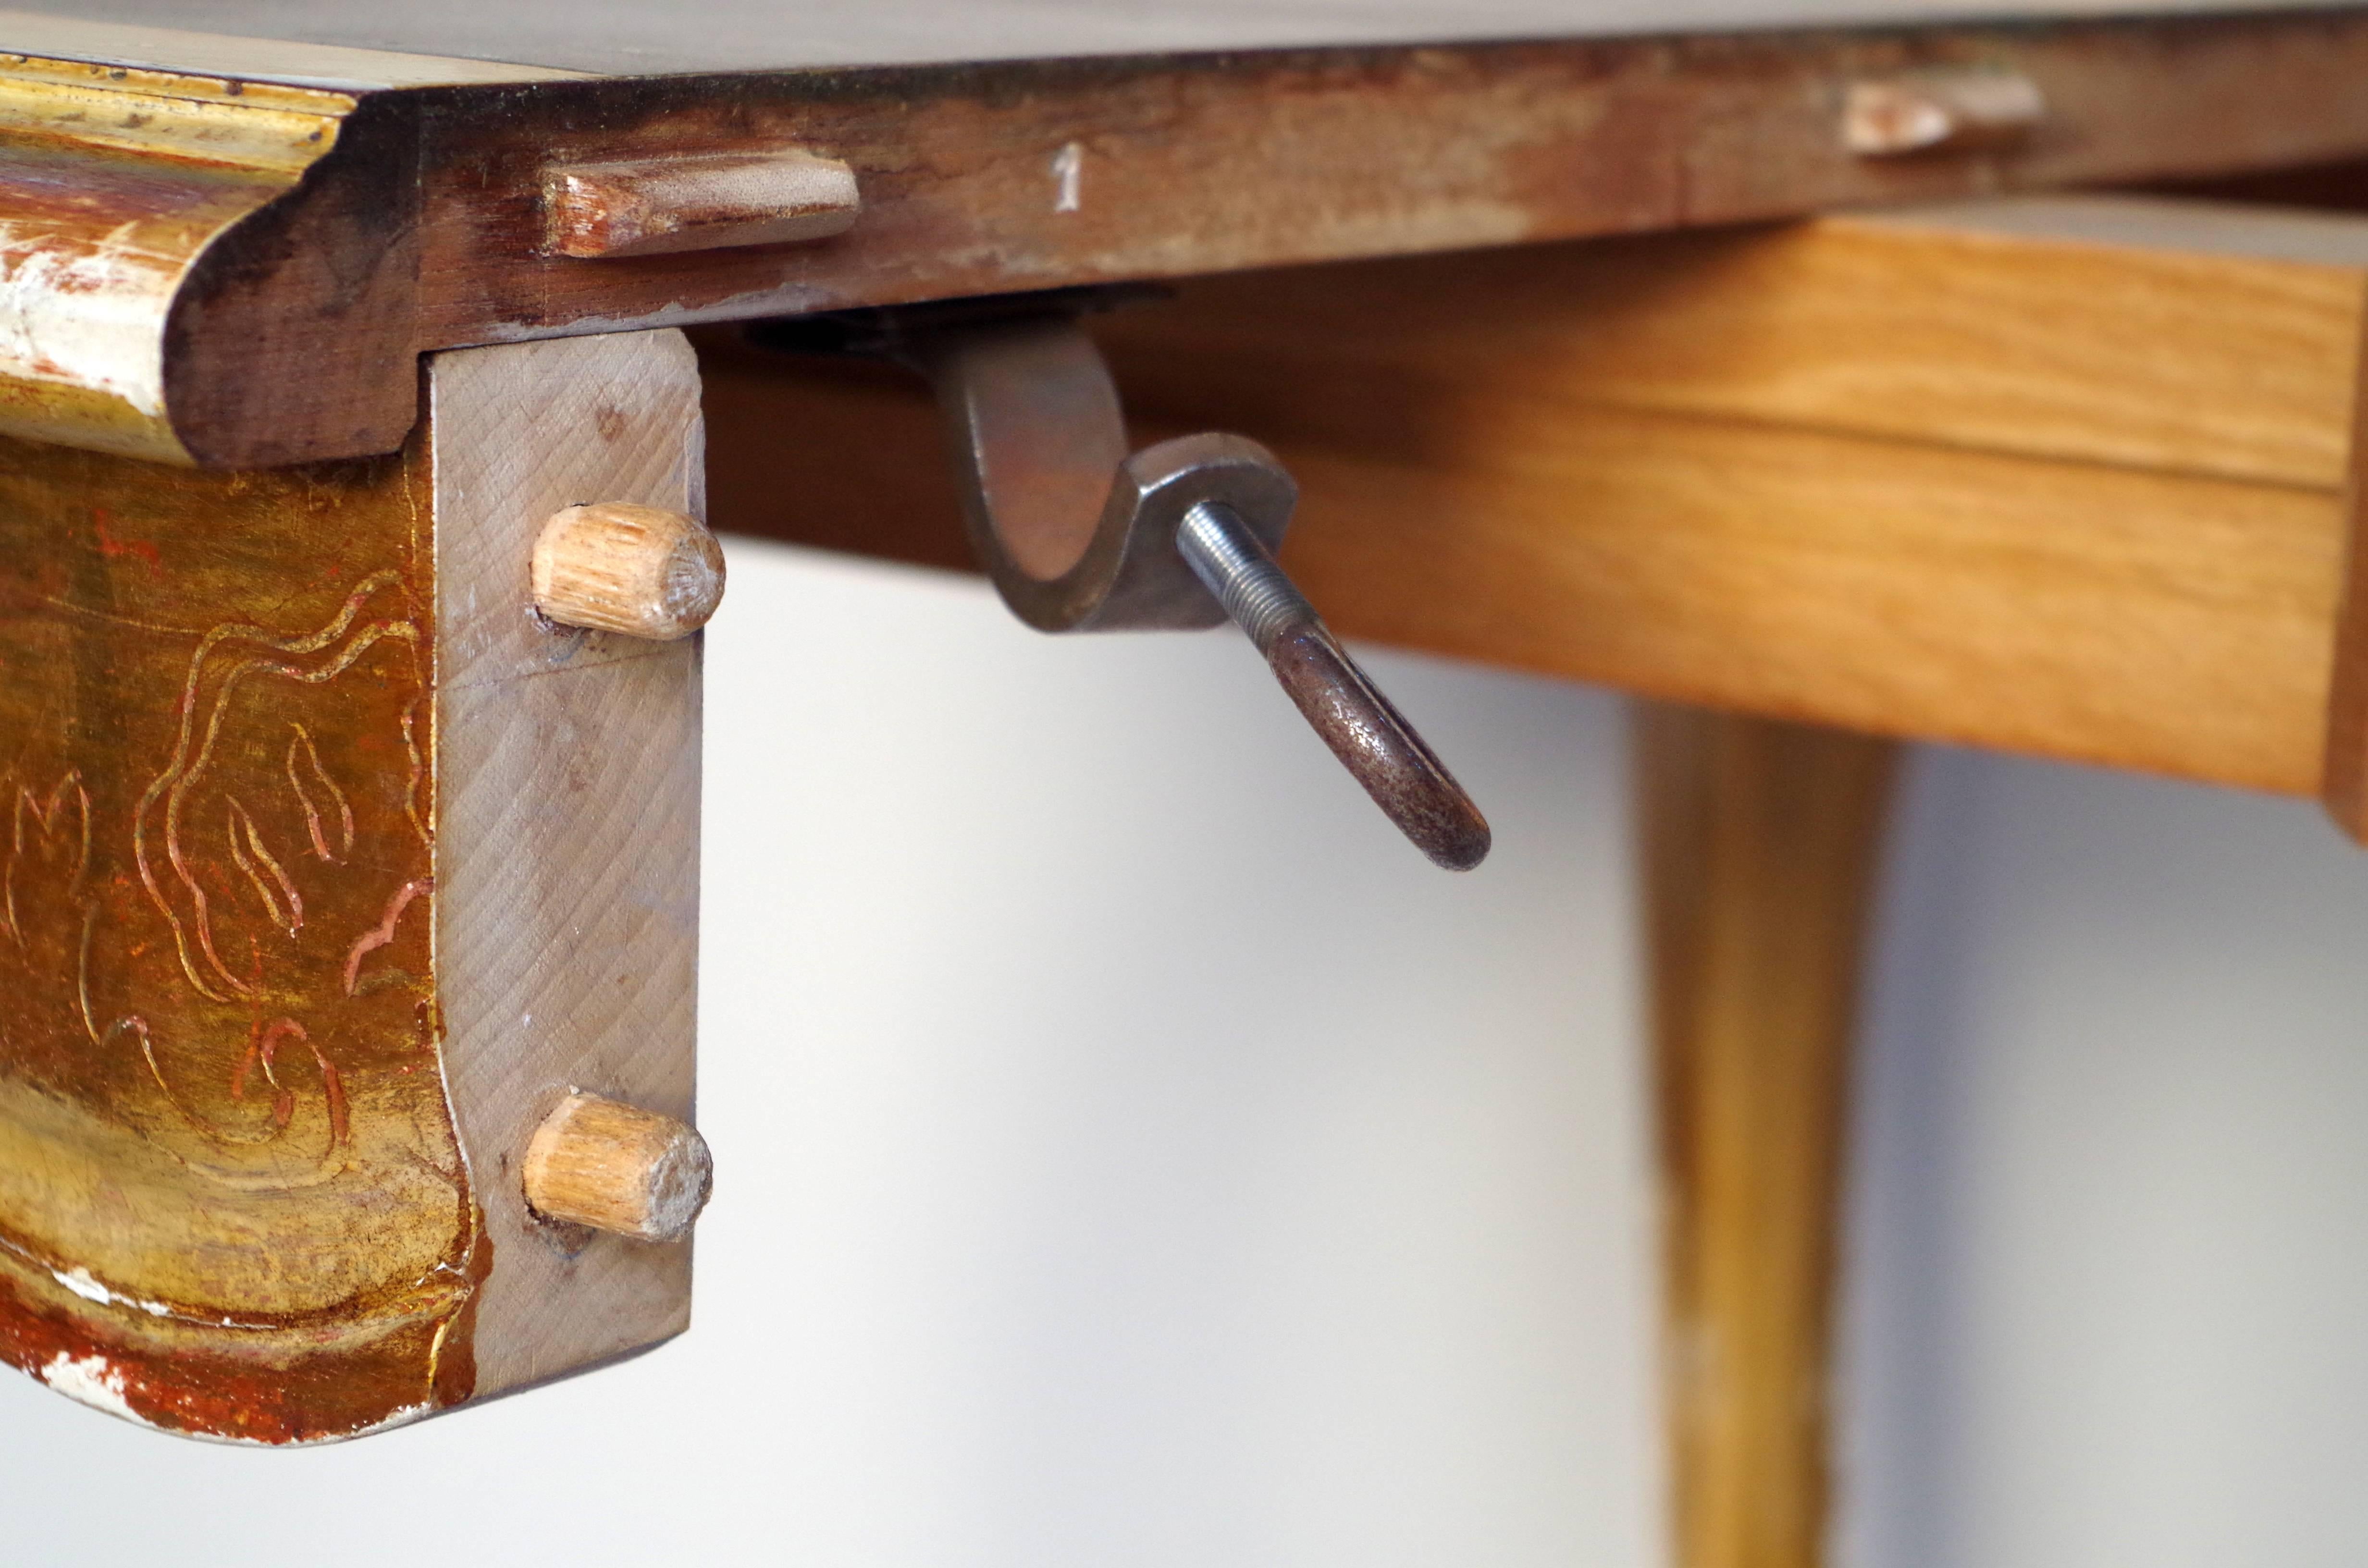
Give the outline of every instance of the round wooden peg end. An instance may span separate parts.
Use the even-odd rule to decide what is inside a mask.
[[[533,549],[530,586],[537,608],[549,619],[562,624],[655,640],[680,639],[706,624],[721,602],[725,578],[723,557],[712,534],[694,517],[660,508],[617,503],[566,507],[547,520]]]
[[[653,1242],[673,1241],[687,1233],[710,1197],[712,1160],[706,1143],[695,1129],[675,1119],[595,1096],[575,1093],[561,1103],[534,1131],[526,1153],[523,1179],[529,1204],[541,1217]]]

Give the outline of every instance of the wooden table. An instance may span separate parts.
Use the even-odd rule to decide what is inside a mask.
[[[612,544],[653,515],[945,564],[965,561],[926,392],[889,372],[752,347],[734,322],[1144,278],[1182,281],[1175,300],[1113,312],[1097,329],[1144,429],[1242,428],[1287,458],[1305,494],[1286,560],[1348,632],[1636,690],[1662,1105],[1669,1404],[1680,1556],[1700,1567],[1815,1562],[1820,1551],[1834,1218],[1857,960],[1896,737],[1938,737],[2324,798],[2345,830],[2368,830],[2368,624],[2347,607],[2368,223],[2340,212],[2368,193],[2368,12],[2237,8],[1925,22],[1895,4],[1210,6],[893,4],[810,18],[776,5],[372,7],[101,1],[0,17],[0,758],[12,814],[0,887],[0,1355],[76,1397],[173,1431],[284,1442],[366,1432],[654,1344],[687,1321],[689,1245],[652,1215],[704,1189],[690,1116],[698,761],[697,643],[535,613],[529,568],[553,513],[622,506]],[[625,1217],[551,1196],[614,1156],[639,1174]]]

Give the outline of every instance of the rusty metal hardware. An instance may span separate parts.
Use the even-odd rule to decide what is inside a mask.
[[[1433,862],[1453,870],[1476,867],[1491,845],[1486,821],[1437,756],[1349,655],[1274,561],[1297,497],[1297,486],[1270,451],[1242,437],[1211,432],[1170,439],[1129,454],[1118,394],[1080,315],[1142,290],[1079,290],[874,310],[771,324],[750,334],[755,341],[788,350],[868,353],[909,365],[932,381],[957,468],[972,543],[1006,603],[1025,623],[1045,631],[1210,628],[1231,617],[1251,638],[1300,711],[1383,812]]]
[[[1478,809],[1420,736],[1353,661],[1237,512],[1222,501],[1204,501],[1190,508],[1178,533],[1178,548],[1196,575],[1264,655],[1285,691],[1321,738],[1393,822],[1436,863],[1452,870],[1475,867],[1490,849],[1491,831]]]

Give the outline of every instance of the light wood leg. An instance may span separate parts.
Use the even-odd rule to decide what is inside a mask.
[[[1678,1562],[1685,1568],[1808,1568],[1821,1560],[1826,1509],[1828,1355],[1849,1057],[1862,937],[1896,749],[1895,744],[1833,730],[1645,703],[1637,710],[1638,778],[1649,937],[1663,1180],[1667,1392]]]

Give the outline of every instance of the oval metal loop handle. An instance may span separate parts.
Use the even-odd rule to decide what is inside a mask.
[[[1428,744],[1351,658],[1258,539],[1226,506],[1205,501],[1188,511],[1178,532],[1178,547],[1188,563],[1266,658],[1283,689],[1324,742],[1390,820],[1437,865],[1454,870],[1471,869],[1484,859],[1492,844],[1491,830],[1476,805]]]

